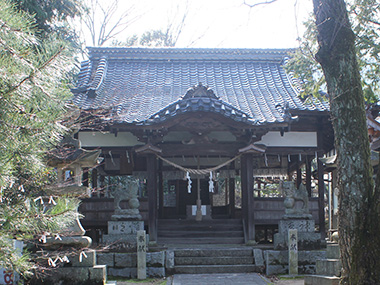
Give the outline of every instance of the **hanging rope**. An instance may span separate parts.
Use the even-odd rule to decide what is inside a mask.
[[[188,173],[198,175],[206,175],[223,167],[229,164],[235,160],[241,157],[241,154],[240,154],[229,160],[221,164],[211,168],[203,169],[196,169],[186,168],[162,157],[156,154],[157,157],[163,161],[176,168]]]

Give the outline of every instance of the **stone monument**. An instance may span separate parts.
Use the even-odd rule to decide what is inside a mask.
[[[114,213],[111,218],[111,221],[108,221],[108,234],[103,236],[103,243],[123,243],[136,244],[136,239],[137,231],[144,230],[144,223],[138,209],[140,205],[138,198],[138,184],[137,180],[129,179],[125,187],[119,186],[113,191],[114,201]],[[127,201],[128,207],[124,209],[120,207],[122,201]]]
[[[295,186],[295,183],[291,181],[286,181],[282,183],[282,188],[284,192],[285,196],[284,204],[285,208],[285,213],[279,222],[278,233],[274,235],[274,249],[288,249],[288,231],[291,229],[296,229],[298,233],[298,249],[317,249],[321,248],[321,234],[315,232],[315,223],[309,210],[308,194],[306,188],[302,183],[298,190]],[[299,201],[302,203],[302,207],[297,207],[296,202]]]

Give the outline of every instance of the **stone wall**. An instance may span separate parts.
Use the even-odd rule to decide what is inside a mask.
[[[288,258],[289,252],[286,250],[267,250],[264,252],[266,267],[266,275],[288,274]],[[326,258],[326,250],[321,250],[317,251],[298,251],[298,274],[315,274],[316,270],[316,260]]]
[[[104,253],[99,252],[97,255],[98,263],[101,264],[107,265],[107,270],[108,276],[114,276],[130,278],[137,278],[137,253],[126,253],[102,252]],[[161,252],[147,252],[146,256],[147,266],[147,277],[165,277],[165,252],[163,251]]]

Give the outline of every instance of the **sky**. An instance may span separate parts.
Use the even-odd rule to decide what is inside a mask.
[[[273,3],[265,5],[259,5],[251,8],[244,4],[244,0],[136,0],[120,0],[118,11],[120,13],[134,5],[133,15],[139,15],[139,19],[133,23],[122,33],[116,38],[122,42],[129,36],[136,34],[141,34],[146,31],[156,29],[165,29],[169,23],[178,23],[185,11],[188,11],[185,25],[177,43],[176,47],[228,48],[291,48],[299,46],[297,40],[304,32],[303,23],[312,11],[312,0],[278,0]],[[249,4],[256,4],[261,0],[245,0]],[[114,20],[118,17],[115,15]]]

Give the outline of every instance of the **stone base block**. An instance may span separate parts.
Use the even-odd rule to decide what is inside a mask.
[[[256,267],[257,266],[264,266],[264,260],[263,251],[260,249],[253,249],[253,254]]]
[[[137,278],[137,268],[127,267],[125,268],[108,268],[108,271],[107,269],[108,276],[120,277],[131,278]]]
[[[288,250],[268,250],[264,252],[266,267],[266,275],[283,274],[288,274]],[[326,251],[321,250],[317,251],[298,251],[298,270],[299,274],[316,274],[316,259],[324,259],[326,256]]]
[[[102,285],[106,283],[106,266],[97,266],[93,267],[68,267],[58,268],[51,271],[49,275],[43,278],[43,280],[32,280],[29,284],[51,284],[74,285]]]
[[[300,250],[304,250],[321,249],[323,246],[320,233],[310,232],[298,232],[298,249]],[[284,250],[288,249],[288,236],[289,235],[285,234],[278,233],[274,235],[274,249],[279,250]]]
[[[144,230],[144,221],[108,221],[108,235],[121,235],[119,234],[128,235],[136,235],[138,230]]]
[[[61,239],[49,238],[46,239],[46,243],[42,245],[47,249],[55,249],[63,247],[67,247],[86,248],[90,246],[91,246],[92,240],[90,237],[84,236],[68,236],[66,237],[62,236]]]
[[[280,234],[287,235],[289,229],[295,229],[299,232],[309,232],[314,233],[315,231],[315,221],[310,219],[281,219],[278,225]]]
[[[89,270],[90,280],[101,281],[104,283],[106,282],[107,270],[107,269],[106,265],[96,265],[94,266],[89,268]]]
[[[327,258],[330,259],[340,259],[340,249],[338,244],[333,243],[329,243],[326,248],[327,252]]]
[[[98,263],[106,265],[109,267],[121,268],[128,267],[137,267],[137,253],[116,253],[110,252],[108,253],[98,253],[97,256]],[[165,267],[166,258],[165,251],[159,252],[148,252],[146,256],[147,267]],[[174,269],[174,253],[173,251],[172,262],[172,266]]]
[[[103,243],[109,244],[112,243],[122,243],[137,244],[137,231],[144,229],[144,221],[108,221],[108,234],[103,236]]]
[[[317,260],[316,263],[316,272],[318,275],[331,276],[338,276],[338,278],[341,274],[342,265],[339,259],[324,259],[322,260]]]
[[[165,252],[161,251],[163,252],[153,252],[147,253],[146,258],[147,266],[150,267],[165,267]]]
[[[339,277],[323,276],[318,275],[315,275],[311,276],[305,276],[304,280],[304,284],[307,285],[339,285],[340,279]]]
[[[107,265],[107,267],[114,267],[115,262],[114,257],[114,253],[97,253],[97,260],[98,264]]]
[[[78,254],[74,256],[70,257],[70,264],[74,267],[92,267],[96,265],[96,251],[94,250],[88,249],[82,254]]]
[[[137,254],[135,253],[115,253],[114,256],[115,263],[115,267],[119,268],[130,267],[137,267]]]
[[[118,277],[133,278],[137,278],[137,268],[135,267],[127,267],[125,268],[108,268],[108,275],[111,276]],[[165,268],[163,267],[147,267],[147,277],[151,277],[160,278],[165,277]]]
[[[169,275],[170,274],[174,274],[174,251],[172,250],[166,250],[165,259],[165,267]]]
[[[136,234],[129,235],[127,234],[113,234],[111,235],[103,235],[103,239],[102,242],[106,244],[120,243],[137,244],[137,238]]]

